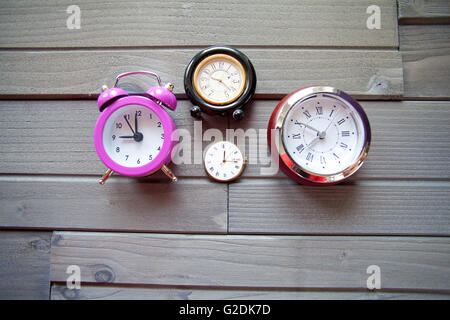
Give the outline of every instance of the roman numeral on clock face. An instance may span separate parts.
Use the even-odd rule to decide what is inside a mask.
[[[341,133],[342,137],[346,137],[350,136],[350,132],[348,131],[342,131]]]
[[[323,113],[323,108],[319,106],[320,107],[316,107],[316,114],[318,115],[322,115]]]
[[[311,118],[311,113],[310,115],[309,111],[304,111],[303,113],[305,114],[307,118]]]
[[[313,161],[314,155],[310,152],[309,151],[307,157],[306,155],[306,160],[310,161],[311,163]]]

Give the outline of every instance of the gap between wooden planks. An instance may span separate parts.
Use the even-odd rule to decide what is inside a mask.
[[[310,289],[306,290],[285,289],[281,290],[278,289],[272,290],[266,288],[250,289],[222,288],[200,287],[154,287],[134,286],[97,285],[85,284],[79,289],[68,289],[66,285],[56,284],[51,285],[51,300],[58,300],[165,300],[278,300],[450,300],[450,294],[441,293],[409,292],[389,291],[377,290],[373,291],[363,290],[357,290],[353,291],[347,290],[340,291],[321,288],[314,291]]]

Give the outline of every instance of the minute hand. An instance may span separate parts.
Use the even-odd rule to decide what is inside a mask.
[[[326,128],[326,129],[321,132],[326,133],[328,129],[337,117],[338,116],[340,112],[338,111],[334,117],[332,121],[330,121],[330,122]]]
[[[127,118],[125,114],[124,117],[124,118],[131,130],[134,136],[135,134],[136,136],[136,132],[134,131]]]

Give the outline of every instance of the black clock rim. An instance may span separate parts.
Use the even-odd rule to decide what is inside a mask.
[[[193,104],[199,106],[204,111],[208,111],[223,112],[233,110],[239,108],[243,108],[253,96],[255,91],[257,79],[255,70],[251,62],[247,56],[238,50],[231,47],[223,46],[213,46],[205,49],[196,54],[189,63],[185,71],[184,82],[185,91],[187,96]],[[207,57],[214,54],[218,54],[220,53],[226,54],[235,58],[243,65],[247,80],[245,86],[243,93],[234,101],[228,104],[222,105],[216,105],[209,103],[202,99],[196,91],[192,80],[195,69],[200,62]]]

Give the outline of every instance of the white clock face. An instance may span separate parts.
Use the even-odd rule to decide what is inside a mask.
[[[197,67],[194,73],[194,85],[197,92],[204,100],[210,103],[219,105],[228,104],[236,100],[242,93],[244,89],[246,78],[243,66],[239,61],[232,57],[224,54],[215,54],[204,59]]]
[[[361,118],[356,110],[350,105],[330,95],[320,94],[311,98],[296,103],[287,114],[283,128],[282,137],[284,146],[291,159],[300,167],[310,173],[323,176],[338,174],[355,164],[364,146],[364,126]]]
[[[110,115],[105,124],[103,132],[103,144],[106,152],[111,159],[120,165],[127,167],[137,167],[145,165],[152,161],[159,153],[162,147],[164,140],[164,129],[158,116],[151,110],[143,106],[135,105],[128,105],[118,109]]]
[[[240,176],[244,168],[244,158],[242,153],[236,145],[227,141],[222,141],[212,144],[206,151],[204,158],[204,163],[205,169],[209,176],[218,181],[230,181],[235,179]]]

